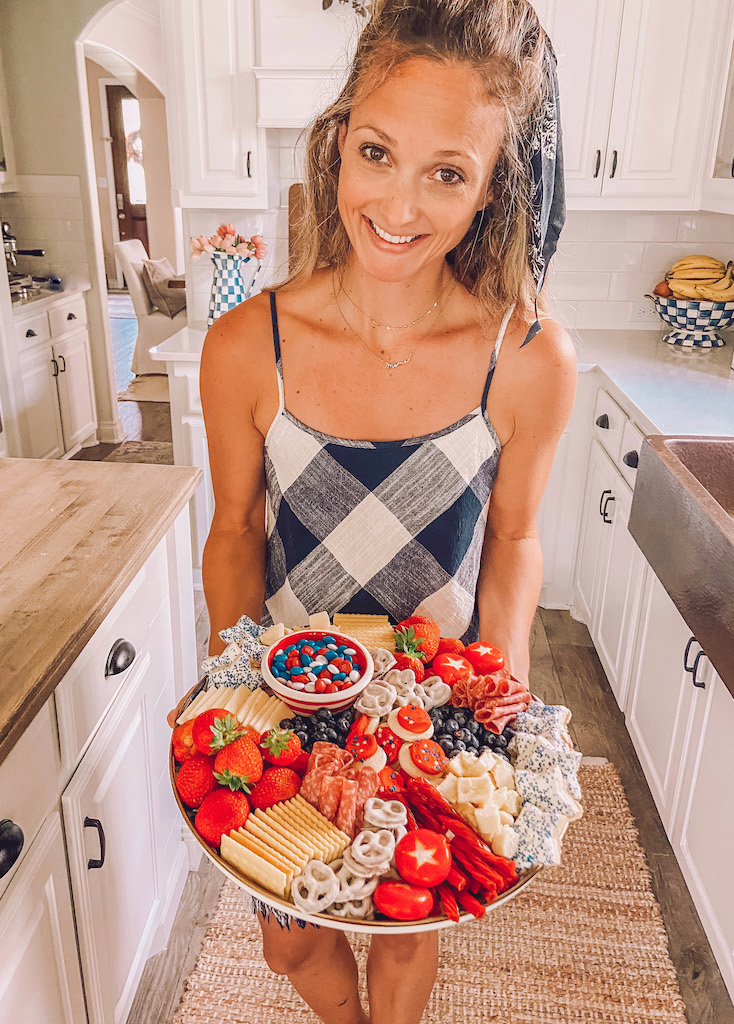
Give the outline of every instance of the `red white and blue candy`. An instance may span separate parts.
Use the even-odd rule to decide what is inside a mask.
[[[361,678],[365,667],[357,649],[328,634],[321,637],[306,637],[281,647],[272,654],[269,665],[272,675],[281,683],[297,690],[318,693],[332,693],[355,685]]]

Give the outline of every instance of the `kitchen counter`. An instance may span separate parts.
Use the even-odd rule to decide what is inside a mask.
[[[0,459],[0,519],[2,526],[0,556],[0,763],[36,715],[195,491],[202,477],[200,468],[84,462]]]
[[[648,433],[714,435],[734,435],[734,373],[731,369],[732,344],[710,351],[683,351],[662,341],[662,330],[646,331],[588,330],[574,333],[580,373],[599,369],[612,396],[632,403],[639,412],[640,425]],[[171,336],[150,352],[155,361],[199,365],[206,331],[187,327]]]
[[[89,291],[91,286],[88,282],[56,291],[43,289],[42,294],[30,299],[12,303],[12,311],[14,319],[21,320],[28,316],[33,316],[51,307],[56,303],[65,299],[72,295]]]

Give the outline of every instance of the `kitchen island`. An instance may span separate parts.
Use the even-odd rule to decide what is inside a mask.
[[[169,731],[165,714],[197,680],[188,503],[201,478],[200,469],[105,463],[5,459],[0,460],[0,679],[0,978],[4,1017],[23,1024],[44,1020],[105,1023],[125,1019],[147,958],[165,945],[190,865],[168,776]]]

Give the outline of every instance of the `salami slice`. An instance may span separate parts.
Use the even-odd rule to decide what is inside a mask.
[[[322,782],[326,774],[323,768],[309,768],[302,781],[299,793],[304,799],[314,806],[318,808],[320,798]]]
[[[326,818],[333,822],[337,816],[345,780],[341,776],[335,775],[325,775],[322,779],[318,808]]]
[[[363,827],[364,807],[366,802],[370,797],[375,796],[380,787],[380,782],[379,775],[369,766],[366,765],[361,767],[357,781],[358,788],[357,793],[357,805],[355,829],[358,833]]]
[[[359,785],[357,780],[348,778],[339,777],[342,784],[341,797],[334,824],[353,839],[356,834],[355,830],[357,811],[358,789]]]

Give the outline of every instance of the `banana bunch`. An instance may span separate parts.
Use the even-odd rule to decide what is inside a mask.
[[[715,302],[734,302],[734,261],[730,261],[727,266],[721,261],[712,257],[698,255],[685,257],[677,262],[664,277],[674,298],[684,300],[703,300]]]

